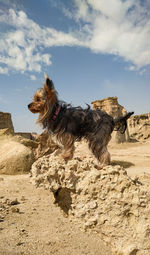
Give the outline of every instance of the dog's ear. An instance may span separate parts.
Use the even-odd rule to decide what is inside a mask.
[[[45,72],[44,75],[44,76],[46,80],[44,84],[44,89],[46,92],[47,96],[51,103],[51,104],[55,104],[57,101],[57,92],[55,90],[54,85],[52,81]]]
[[[54,89],[54,85],[52,81],[45,72],[44,74],[45,80],[46,80],[44,84],[44,87],[47,92],[50,90],[53,90]]]

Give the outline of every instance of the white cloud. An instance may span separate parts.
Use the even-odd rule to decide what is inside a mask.
[[[78,28],[71,32],[66,33],[52,28],[53,27],[43,27],[39,25],[32,20],[28,18],[25,12],[9,9],[8,13],[1,11],[0,22],[10,25],[12,29],[8,32],[1,34],[0,45],[0,73],[8,73],[11,69],[22,73],[27,71],[32,72],[41,72],[44,65],[51,65],[51,55],[45,52],[47,49],[53,46],[78,46],[90,48],[94,53],[111,54],[121,57],[126,61],[129,62],[129,70],[140,70],[150,64],[150,5],[148,0],[145,0],[141,6],[141,0],[74,0],[75,7],[71,10],[69,9],[62,8],[63,13],[69,18],[74,19]]]
[[[7,71],[13,70],[21,72],[30,71],[41,72],[42,68],[42,65],[51,65],[51,55],[47,53],[43,53],[44,49],[54,46],[62,46],[69,45],[67,46],[77,45],[81,45],[78,39],[69,34],[58,31],[52,28],[46,27],[41,27],[32,20],[28,18],[26,14],[22,11],[15,11],[11,8],[7,14],[3,12],[0,18],[0,22],[4,23],[11,26],[13,29],[9,32],[2,34],[0,41],[0,63],[7,66]],[[1,67],[0,71],[6,74],[6,69],[2,69]]]
[[[8,68],[4,67],[0,67],[0,74],[7,74],[8,72]]]
[[[131,71],[135,71],[136,69],[137,68],[133,65],[131,65],[131,67],[130,65],[128,69]]]
[[[36,81],[36,79],[35,75],[30,75],[30,79],[34,81],[35,79]]]
[[[124,0],[126,1],[118,0],[75,0],[76,7],[72,13],[72,17],[77,21],[82,21],[81,36],[84,35],[84,40],[86,43],[86,47],[89,47],[92,51],[97,53],[112,54],[117,55],[123,57],[125,61],[129,61],[138,69],[150,64],[150,4],[148,1],[144,1],[142,5],[140,0]],[[69,15],[66,11],[66,14],[69,18]]]
[[[13,70],[23,72],[27,71],[31,71],[40,72],[42,64],[51,65],[50,57],[51,58],[50,54],[43,54],[42,51],[39,51],[40,43],[36,41],[39,31],[33,28],[38,26],[39,30],[41,28],[31,20],[32,28],[30,32],[31,34],[30,36],[28,29],[30,21],[27,17],[25,13],[21,11],[20,12],[16,12],[10,8],[9,14],[3,13],[0,18],[1,22],[11,25],[13,27],[13,31],[5,33],[0,41],[0,62],[8,67],[8,70]]]

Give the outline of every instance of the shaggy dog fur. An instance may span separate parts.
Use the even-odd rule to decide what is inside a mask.
[[[46,80],[44,84],[44,88],[38,89],[33,98],[33,102],[28,105],[29,110],[33,113],[39,113],[38,123],[51,134],[53,139],[60,145],[63,147],[62,157],[66,160],[72,159],[74,152],[74,142],[83,138],[87,140],[90,148],[95,156],[101,164],[101,167],[110,163],[110,155],[107,149],[107,146],[111,138],[111,134],[113,130],[117,130],[124,134],[127,126],[127,119],[134,113],[129,111],[125,116],[115,119],[114,119],[109,115],[99,109],[93,110],[88,106],[86,110],[80,107],[73,107],[63,102],[58,100],[58,96],[53,83],[51,79],[46,75]]]

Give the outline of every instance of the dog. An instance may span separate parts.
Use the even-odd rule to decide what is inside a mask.
[[[99,162],[101,168],[106,165],[110,164],[110,155],[107,149],[107,145],[111,139],[111,134],[113,130],[119,131],[122,133],[124,133],[127,127],[127,119],[135,112],[128,112],[125,116],[114,119],[109,115],[105,112],[100,110],[101,109],[92,110],[89,105],[84,109],[81,107],[73,107],[58,99],[58,94],[55,88],[52,80],[45,74],[45,78],[46,80],[43,88],[38,89],[33,98],[33,102],[28,105],[28,109],[33,113],[39,113],[39,116],[37,122],[42,125],[43,129],[46,129],[50,134],[53,140],[63,148],[62,152],[62,156],[65,161],[67,161],[73,158],[75,148],[74,145],[75,141],[80,140],[84,138],[87,140],[89,147],[96,158]]]

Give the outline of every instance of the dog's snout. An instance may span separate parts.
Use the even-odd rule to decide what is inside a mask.
[[[28,108],[32,107],[31,106],[31,102],[29,105],[28,103]]]

